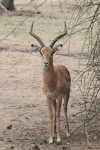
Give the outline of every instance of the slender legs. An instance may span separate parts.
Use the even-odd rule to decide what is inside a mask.
[[[52,112],[52,100],[50,100],[46,99],[48,107],[49,112],[50,124],[50,137],[49,142],[50,144],[53,143],[53,139],[52,126],[53,115]]]
[[[60,127],[60,112],[62,101],[62,97],[58,97],[57,102],[57,108],[56,112],[57,124],[57,134],[58,132],[57,137],[57,141],[58,143],[61,142],[61,138]]]
[[[57,120],[57,141],[58,143],[61,142],[61,138],[60,127],[60,111],[62,102],[62,98],[60,95],[57,100],[57,104],[56,105],[56,100],[50,100],[46,99],[48,107],[49,112],[50,124],[50,136],[49,143],[53,143],[53,137],[55,136],[56,128],[56,118]],[[67,114],[67,106],[69,98],[69,94],[65,96],[64,99],[64,113],[65,117],[66,129],[66,134],[68,138],[70,136],[69,131],[68,125]],[[54,113],[54,121],[53,123],[53,118],[52,107],[53,105]],[[52,124],[53,126],[53,131],[52,128]]]
[[[64,113],[65,117],[66,129],[66,134],[68,138],[70,136],[68,124],[67,113],[67,106],[69,98],[69,93],[68,95],[64,97]]]
[[[53,100],[53,104],[54,112],[54,116],[53,129],[53,137],[55,137],[56,127],[56,100]]]

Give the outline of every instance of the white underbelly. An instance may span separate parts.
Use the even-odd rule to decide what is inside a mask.
[[[46,95],[48,99],[57,99],[58,95],[57,92],[48,92]]]
[[[46,95],[48,99],[53,99],[54,100],[58,98],[60,96],[62,98],[66,95],[64,94],[59,95],[57,92],[48,92]]]

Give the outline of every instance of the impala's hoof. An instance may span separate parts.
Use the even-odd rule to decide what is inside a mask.
[[[53,139],[50,139],[49,142],[49,144],[53,144]]]
[[[61,139],[59,138],[57,138],[57,145],[61,145]]]
[[[63,143],[61,141],[57,141],[57,145],[61,145]]]

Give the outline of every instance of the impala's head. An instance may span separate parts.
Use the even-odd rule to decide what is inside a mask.
[[[45,68],[49,68],[49,65],[50,67],[53,63],[53,57],[52,52],[52,48],[48,47],[44,47],[41,49],[42,57],[42,66]]]
[[[41,49],[41,55],[42,55],[42,65],[44,68],[46,68],[46,69],[49,68],[50,66],[53,65],[53,55],[56,51],[56,50],[51,48],[51,47],[44,47]],[[60,48],[60,45],[59,45]],[[62,45],[61,46],[62,46]],[[57,50],[58,50],[58,49]]]
[[[42,57],[42,64],[44,68],[49,68],[50,65],[53,64],[53,54],[57,51],[59,51],[59,48],[63,47],[62,46],[62,44],[56,45],[54,48],[54,45],[59,39],[67,34],[66,23],[65,24],[65,32],[54,39],[50,45],[48,46],[50,47],[46,47],[42,41],[38,36],[33,33],[32,32],[34,22],[33,22],[30,29],[29,34],[31,35],[40,43],[41,47],[40,47],[37,45],[31,44],[33,45],[31,45],[36,53],[36,51],[40,52],[40,53]]]

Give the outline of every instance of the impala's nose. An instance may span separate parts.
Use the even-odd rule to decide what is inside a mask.
[[[47,68],[48,68],[49,64],[49,62],[44,62],[44,67]]]

